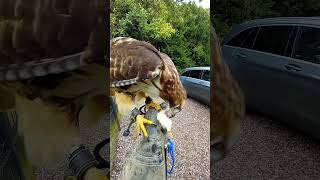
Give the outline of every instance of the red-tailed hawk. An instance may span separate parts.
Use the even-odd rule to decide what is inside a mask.
[[[23,137],[27,158],[35,167],[47,167],[59,165],[58,162],[62,161],[66,162],[73,145],[81,145],[78,122],[80,117],[91,124],[102,117],[107,112],[106,79],[107,67],[105,57],[105,50],[108,44],[106,18],[108,3],[104,1],[73,0],[69,1],[59,0],[1,0],[0,5],[0,93],[8,93],[10,97],[0,100],[0,110],[15,109],[18,116],[17,123],[19,132]]]
[[[139,101],[147,96],[149,96],[154,99],[161,98],[169,103],[171,111],[169,116],[173,116],[181,110],[185,104],[186,98],[186,92],[180,80],[179,75],[174,64],[168,55],[160,52],[153,46],[149,43],[126,37],[118,37],[110,41],[110,80],[111,94],[122,93],[131,97],[124,101],[117,100],[116,102],[121,110],[121,107],[128,107],[119,114],[128,113]]]
[[[245,113],[245,106],[243,93],[237,83],[233,78],[229,70],[228,66],[224,62],[218,38],[213,28],[211,28],[211,55],[212,67],[213,71],[211,73],[212,84],[211,87],[211,106],[213,110],[210,126],[211,156],[214,161],[222,159],[237,139],[239,135],[240,129],[240,120],[244,119]]]

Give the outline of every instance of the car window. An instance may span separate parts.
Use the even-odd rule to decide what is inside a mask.
[[[203,71],[202,79],[206,81],[210,81],[210,71],[206,70]]]
[[[293,51],[293,47],[296,37],[299,27],[297,26],[295,27],[294,27],[290,35],[289,41],[287,45],[286,51],[285,52],[285,56],[290,57],[292,56]]]
[[[230,40],[227,44],[227,45],[239,47],[246,48],[252,48],[252,47],[254,40],[255,39],[259,28],[251,28],[244,31],[243,31]]]
[[[254,44],[253,49],[260,51],[271,53],[279,55],[284,55],[293,27],[294,26],[264,26],[260,28],[260,29]]]
[[[190,71],[185,71],[185,72],[180,75],[182,76],[188,76]]]
[[[202,70],[191,70],[190,75],[189,73],[189,77],[200,79],[201,78],[201,74]]]
[[[295,43],[293,58],[299,59],[315,63],[320,64],[320,30],[319,28],[307,27],[301,27],[299,31],[299,34]]]

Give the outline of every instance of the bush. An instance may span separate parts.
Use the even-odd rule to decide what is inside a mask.
[[[179,71],[187,67],[194,66],[210,66],[209,56],[210,58],[209,39],[209,25],[210,19],[208,10],[199,7],[194,3],[183,3],[172,0],[156,0],[152,1],[146,0],[116,0],[112,2],[111,23],[111,38],[122,36],[131,37],[139,40],[143,40],[149,42],[162,52],[168,54],[172,59]]]

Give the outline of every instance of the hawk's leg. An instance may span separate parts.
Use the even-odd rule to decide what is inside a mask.
[[[144,125],[144,124],[149,125],[155,124],[152,121],[147,119],[141,115],[137,115],[136,118],[137,122],[137,126],[139,134],[141,131],[145,137],[148,137],[148,134]],[[147,111],[151,108],[153,108],[157,110],[158,112],[162,110],[161,106],[153,101],[152,98],[148,97],[147,96],[145,101],[146,111]]]
[[[147,137],[148,139],[148,134],[146,129],[145,124],[148,125],[152,125],[153,123],[152,121],[145,118],[141,115],[137,115],[136,119],[137,125],[137,129],[140,135],[141,131],[146,139]]]

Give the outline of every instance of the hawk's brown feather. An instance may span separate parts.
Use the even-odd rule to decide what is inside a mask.
[[[224,61],[223,56],[219,42],[218,38],[213,28],[211,30],[211,54],[212,68],[211,79],[213,83],[211,87],[211,102],[213,106],[213,113],[212,120],[210,124],[210,134],[211,146],[218,141],[215,140],[219,139],[223,145],[223,150],[227,151],[234,142],[238,138],[240,130],[240,120],[244,119],[245,113],[245,109],[244,96],[238,84],[234,79],[231,74],[227,65]]]
[[[159,67],[163,67],[163,62],[160,53],[152,45],[148,43],[143,41],[139,41],[132,38],[128,38],[122,37],[124,38],[116,38],[111,40],[110,47],[111,47],[110,52],[110,78],[111,82],[132,79],[136,78],[139,80],[146,79],[150,78],[149,73],[155,71]]]
[[[34,166],[55,166],[59,160],[66,159],[72,145],[80,143],[77,123],[79,119],[83,119],[91,124],[101,119],[107,111],[106,84],[106,76],[107,67],[104,59],[107,42],[107,26],[105,20],[108,9],[108,1],[68,0],[0,0],[0,88],[0,92],[7,91],[11,94],[4,99],[0,99],[0,110],[15,108],[18,115],[17,120],[19,131],[24,137],[26,155]]]
[[[164,64],[165,67],[160,80],[160,84],[162,85],[162,90],[160,93],[160,97],[166,99],[170,102],[171,106],[176,106],[180,104],[183,106],[187,97],[186,91],[181,83],[179,75],[173,62],[169,56],[167,54],[161,53]]]
[[[139,91],[144,91],[148,89],[148,87],[155,86],[158,90],[161,98],[169,102],[171,107],[177,107],[175,106],[183,107],[186,99],[186,92],[181,82],[176,68],[173,62],[168,55],[160,52],[153,46],[149,43],[131,38],[124,37],[120,37],[111,40],[110,45],[110,75],[111,87],[132,86],[139,85],[139,83],[145,83],[147,84],[140,87],[127,89],[127,92],[133,94]],[[132,83],[128,84],[126,83],[132,79]],[[118,91],[124,91],[123,89],[117,88]]]

